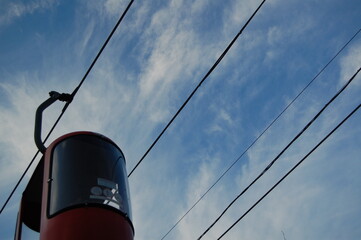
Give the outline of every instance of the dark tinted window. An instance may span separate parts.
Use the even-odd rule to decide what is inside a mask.
[[[101,206],[112,207],[126,214],[131,218],[131,211],[128,187],[128,181],[125,166],[125,162],[124,157],[120,150],[111,143],[98,136],[88,135],[76,135],[62,141],[54,147],[52,155],[52,163],[50,186],[49,214],[52,215],[67,208],[79,206],[86,204],[94,204]]]

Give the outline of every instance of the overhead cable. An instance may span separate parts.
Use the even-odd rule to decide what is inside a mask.
[[[218,240],[222,238],[224,236],[241,220],[256,206],[272,191],[290,174],[306,159],[327,139],[328,138],[342,125],[357,111],[358,111],[361,106],[361,104],[360,104],[349,114],[331,131],[310,151],[291,169],[272,187],[256,202],[239,218],[218,238]]]
[[[103,44],[101,48],[89,67],[85,74],[78,85],[74,90],[71,95],[72,99],[73,99],[86,79],[88,75],[97,61],[118,27],[123,20],[123,19],[130,8],[134,1],[135,0],[131,0],[113,28],[111,32],[108,36],[106,40]],[[0,215],[4,209],[16,190],[22,180],[33,163],[39,153],[39,151],[37,151],[27,167],[18,181],[7,199],[2,207],[0,211]],[[72,101],[68,101],[64,106],[61,113],[53,125],[51,129],[47,135],[43,143],[45,143],[48,139],[55,128],[64,114],[68,107]]]
[[[315,121],[323,112],[349,85],[355,78],[360,71],[361,69],[360,67],[356,72],[339,91],[327,102],[324,106],[306,125],[287,145],[266,167],[241,193],[232,201],[216,219],[201,235],[198,239],[198,240],[202,238],[222,217],[235,202],[255,183],[266,173],[283,154]]]
[[[231,164],[206,191],[206,192],[202,194],[194,204],[181,216],[178,220],[168,231],[161,239],[162,240],[187,216],[189,212],[191,212],[196,205],[200,202],[217,183],[226,175],[229,171],[247,152],[268,130],[283,114],[303,93],[320,75],[333,61],[348,45],[360,32],[361,28],[350,38],[347,43],[345,43],[342,47],[328,62],[313,78],[293,99],[278,115],[277,117],[273,119],[269,125],[262,131],[260,135],[254,139],[252,143],[244,150],[236,160],[231,163]]]
[[[148,154],[152,149],[165,132],[179,114],[187,104],[200,87],[203,83],[209,76],[222,60],[227,53],[251,21],[265,2],[267,0],[263,0],[256,10],[254,12],[252,15],[241,29],[233,39],[217,60],[205,75],[196,87],[188,97],[182,105],[168,123],[158,136],[147,150],[128,175],[129,178],[135,170]]]

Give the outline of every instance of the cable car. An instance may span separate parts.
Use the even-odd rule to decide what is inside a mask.
[[[121,239],[128,240],[134,239],[134,229],[132,223],[130,197],[124,155],[120,148],[110,139],[102,135],[91,132],[73,132],[60,137],[53,142],[46,148],[42,145],[41,136],[41,116],[44,109],[55,101],[61,99],[64,95],[52,92],[51,97],[38,108],[36,116],[35,133],[35,142],[43,155],[22,195],[16,227],[15,240],[27,239],[22,230],[24,226],[39,233],[39,240]]]

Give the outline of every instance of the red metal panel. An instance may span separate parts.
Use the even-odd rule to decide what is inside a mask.
[[[104,239],[111,240],[115,239],[122,240],[133,240],[133,231],[128,221],[118,213],[106,209],[90,207],[83,207],[85,208],[72,209],[55,216],[52,218],[42,222],[40,240],[82,240],[80,239],[93,240]]]

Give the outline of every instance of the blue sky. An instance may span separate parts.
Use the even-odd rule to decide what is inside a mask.
[[[143,162],[129,179],[136,239],[161,239],[176,222],[241,154],[267,126],[361,27],[361,3],[355,0],[301,1],[268,0],[220,64],[207,80]],[[49,142],[68,132],[86,130],[102,133],[115,141],[123,150],[130,171],[259,4],[258,0],[225,0],[219,1],[193,0],[141,1],[137,0],[133,5],[51,137]],[[48,91],[72,92],[82,77],[118,18],[128,4],[127,0],[81,0],[73,1],[43,0],[15,1],[1,0],[0,19],[0,203],[3,203],[36,151],[33,135],[35,109],[48,97]],[[361,190],[361,125],[361,114],[357,112],[288,178],[226,235],[224,239],[283,239],[282,230],[287,239],[361,239]],[[165,239],[196,239],[224,209],[268,164],[361,66],[361,36],[357,35],[354,39],[316,80],[185,218],[177,226]],[[359,75],[342,94],[279,160],[229,211],[203,239],[216,239],[360,102],[361,76]],[[12,239],[21,194],[31,174],[31,170],[0,217],[0,239]],[[62,104],[57,103],[45,112],[43,132],[47,132],[61,111]]]

